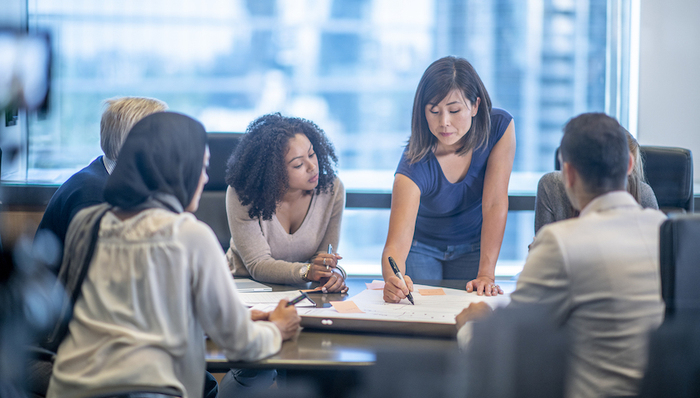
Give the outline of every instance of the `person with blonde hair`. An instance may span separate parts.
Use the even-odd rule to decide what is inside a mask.
[[[121,157],[104,188],[106,203],[85,209],[78,213],[69,227],[60,278],[72,293],[77,293],[67,334],[58,348],[47,394],[50,398],[110,397],[114,398],[175,397],[202,397],[205,384],[205,333],[233,361],[255,361],[279,352],[283,341],[297,335],[300,319],[295,308],[282,299],[272,312],[249,311],[245,306],[230,275],[224,254],[212,230],[191,213],[197,210],[203,189],[208,180],[209,151],[205,129],[198,121],[180,113],[160,112],[146,117],[135,125],[125,141]]]
[[[51,231],[63,244],[70,222],[77,213],[84,208],[104,202],[103,191],[106,180],[114,169],[121,148],[130,130],[138,121],[151,114],[168,110],[167,104],[157,99],[141,97],[116,97],[104,101],[105,107],[101,118],[100,129],[100,143],[104,155],[98,157],[85,167],[69,178],[55,193],[49,202],[38,228],[37,234],[46,230]]]

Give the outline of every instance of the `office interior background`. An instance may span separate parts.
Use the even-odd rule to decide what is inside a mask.
[[[339,174],[349,192],[387,193],[391,190],[394,170],[410,133],[411,108],[415,89],[424,70],[433,61],[448,54],[465,57],[475,66],[490,93],[494,106],[507,109],[515,118],[517,149],[509,193],[534,196],[539,177],[552,169],[563,126],[570,117],[588,111],[605,112],[618,118],[643,144],[678,146],[700,151],[700,137],[691,118],[700,102],[700,79],[692,69],[700,60],[700,48],[690,43],[699,36],[700,1],[688,0],[665,2],[658,0],[151,0],[0,0],[0,26],[28,27],[29,31],[48,31],[52,37],[54,61],[48,112],[20,112],[16,126],[0,125],[1,145],[18,144],[21,152],[13,162],[3,158],[1,181],[6,184],[59,184],[100,154],[99,125],[103,99],[124,95],[150,96],[166,101],[171,109],[198,118],[210,132],[242,132],[255,117],[271,112],[311,119],[327,132],[339,155]],[[388,227],[389,209],[355,208],[345,210],[339,253],[348,272],[355,274],[380,274],[379,260]],[[498,275],[515,275],[521,268],[534,235],[532,209],[510,211],[497,269]]]

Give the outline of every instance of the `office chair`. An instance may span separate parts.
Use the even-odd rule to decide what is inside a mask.
[[[567,330],[554,324],[551,317],[551,309],[544,305],[533,304],[524,306],[499,308],[487,319],[474,323],[472,340],[466,352],[466,382],[469,387],[467,397],[482,397],[487,396],[508,398],[523,397],[561,397],[565,395],[565,381],[568,364],[568,351],[569,343]]]
[[[696,397],[700,396],[700,333],[700,318],[695,314],[686,314],[665,321],[650,337],[648,360],[647,368],[640,386],[639,398],[665,397],[684,398]]]
[[[662,297],[666,305],[666,311],[667,317],[671,317],[678,312],[700,313],[700,290],[698,286],[700,282],[700,248],[698,244],[700,237],[700,214],[674,214],[660,226],[660,270]]]
[[[227,163],[243,135],[243,133],[207,133],[210,156],[208,172],[209,180],[204,189],[198,210],[194,213],[197,218],[210,226],[215,233],[224,251],[228,249],[230,245],[230,232],[227,219],[225,204],[226,190],[228,186],[225,181],[226,169]]]
[[[674,147],[650,146],[642,145],[639,150],[644,162],[644,171],[645,177],[655,194],[660,209],[666,213],[677,212],[685,212],[692,213],[694,209],[693,186],[693,166],[692,153],[689,149]],[[555,170],[560,170],[559,156],[559,147],[555,152]]]
[[[666,213],[675,212],[685,212],[692,213],[694,209],[693,186],[693,167],[692,152],[686,148],[654,146],[640,146],[641,155],[644,162],[644,169],[645,177],[655,193],[660,209]]]

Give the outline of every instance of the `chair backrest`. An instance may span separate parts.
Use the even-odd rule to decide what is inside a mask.
[[[209,181],[203,189],[211,191],[224,191],[228,188],[225,179],[226,169],[228,161],[243,136],[243,133],[221,133],[217,132],[207,134],[208,143],[210,151],[210,159],[208,173],[209,177]]]
[[[654,146],[641,146],[640,150],[644,165],[644,171],[647,182],[654,190],[660,209],[667,213],[677,211],[693,212],[694,208],[693,191],[693,167],[692,152],[686,148]]]
[[[665,320],[658,330],[651,333],[650,337],[647,367],[641,383],[638,398],[672,397],[683,398],[700,397],[700,380],[698,376],[700,372],[700,317],[696,314],[684,314],[684,315]]]
[[[225,205],[226,190],[228,186],[225,181],[226,167],[228,161],[238,144],[243,134],[241,133],[208,133],[208,143],[210,151],[210,159],[208,172],[209,178],[209,182],[205,185],[200,202],[199,208],[195,213],[196,217],[210,226],[216,235],[223,249],[227,250],[230,244],[230,234]]]
[[[660,271],[662,296],[665,302],[667,315],[672,315],[679,311],[700,311],[700,259],[700,214],[674,214],[660,226]]]
[[[666,213],[675,212],[693,212],[694,208],[693,187],[693,166],[692,153],[689,149],[674,147],[650,146],[643,145],[639,147],[644,163],[644,171],[645,177],[655,194],[660,209]],[[555,152],[555,170],[560,170],[559,156],[559,147]]]

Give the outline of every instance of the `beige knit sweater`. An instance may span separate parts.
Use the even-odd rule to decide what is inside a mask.
[[[345,203],[345,191],[342,183],[337,177],[334,182],[332,193],[314,194],[307,215],[299,229],[292,234],[285,231],[274,214],[271,220],[251,219],[248,214],[248,206],[242,206],[234,189],[229,187],[227,191],[226,206],[229,226],[232,238],[227,256],[232,273],[236,276],[248,276],[262,282],[285,284],[300,284],[305,282],[300,275],[300,269],[306,265],[314,255],[321,252],[325,253],[330,243],[336,251],[338,246],[342,215]]]

